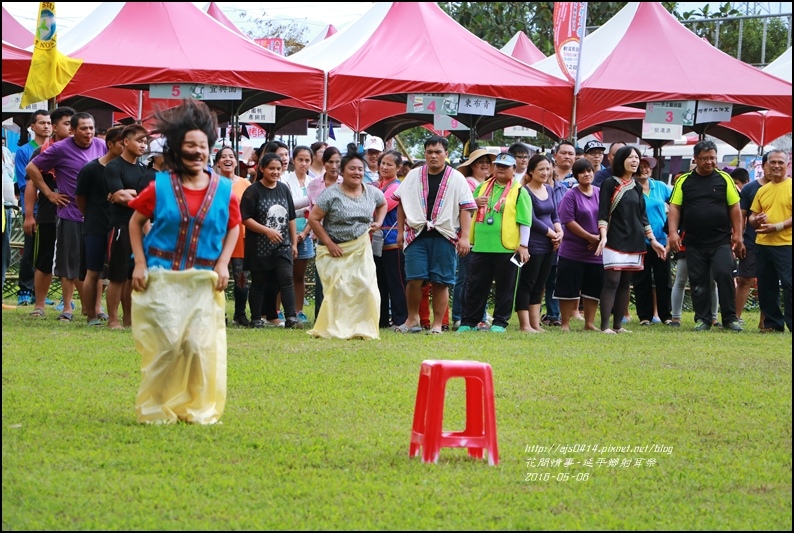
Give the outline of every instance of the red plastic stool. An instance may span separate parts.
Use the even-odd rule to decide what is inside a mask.
[[[490,466],[498,464],[498,454],[492,369],[489,364],[474,361],[424,360],[421,366],[415,408],[409,454],[410,458],[418,456],[420,446],[422,450],[422,462],[438,463],[440,449],[444,447],[467,447],[469,456],[481,459],[485,449]],[[460,432],[443,432],[442,427],[446,382],[451,378],[464,378],[466,382],[466,428]]]

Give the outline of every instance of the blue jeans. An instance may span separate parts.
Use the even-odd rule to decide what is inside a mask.
[[[545,293],[546,317],[550,320],[561,320],[561,315],[559,301],[553,298],[557,277],[557,253],[554,251],[553,263],[546,282]]]
[[[10,263],[10,255],[11,253],[10,240],[12,225],[12,209],[8,208],[4,208],[5,212],[6,227],[2,237],[2,285],[4,288],[6,273]]]

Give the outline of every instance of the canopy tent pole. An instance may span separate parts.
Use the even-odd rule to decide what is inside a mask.
[[[138,103],[137,122],[140,124],[142,121],[142,117],[143,95],[143,90],[139,90],[138,93]]]
[[[588,3],[583,1],[583,18],[581,28],[582,33],[579,42],[579,52],[577,58],[577,65],[574,89],[572,108],[570,139],[573,144],[576,145],[578,136],[577,125],[577,106],[578,96],[581,86],[581,62],[584,46],[586,26],[587,16],[587,11]]]

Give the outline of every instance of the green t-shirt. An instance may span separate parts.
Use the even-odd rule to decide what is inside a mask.
[[[511,253],[516,250],[506,248],[502,245],[501,232],[504,209],[503,206],[498,213],[490,208],[498,202],[505,188],[495,183],[488,201],[488,209],[485,216],[485,221],[476,223],[475,234],[475,241],[472,251],[480,253]],[[522,186],[519,191],[516,208],[516,222],[520,225],[530,226],[532,219],[532,205],[528,194]],[[486,224],[489,217],[493,217],[493,224]]]

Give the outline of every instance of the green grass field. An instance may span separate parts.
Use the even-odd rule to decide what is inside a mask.
[[[129,332],[87,328],[77,314],[74,323],[57,323],[53,309],[45,319],[28,318],[28,307],[2,313],[3,403],[3,530],[172,529],[188,530],[293,529],[462,529],[485,530],[554,529],[792,530],[792,335],[761,335],[749,325],[747,333],[691,332],[692,314],[685,314],[683,329],[630,325],[634,335],[609,336],[578,331],[565,335],[556,328],[544,335],[522,336],[513,320],[507,334],[399,335],[385,331],[380,341],[322,341],[299,331],[228,329],[228,401],[221,425],[146,426],[135,423],[134,400],[140,380],[139,360]],[[494,370],[500,462],[496,467],[469,458],[463,449],[444,449],[436,466],[407,456],[420,362],[430,358],[471,359],[490,363]],[[464,418],[463,380],[452,380],[447,391],[445,430],[462,429]],[[757,325],[758,314],[745,313],[747,324]],[[555,451],[534,452],[532,446],[557,447]]]

